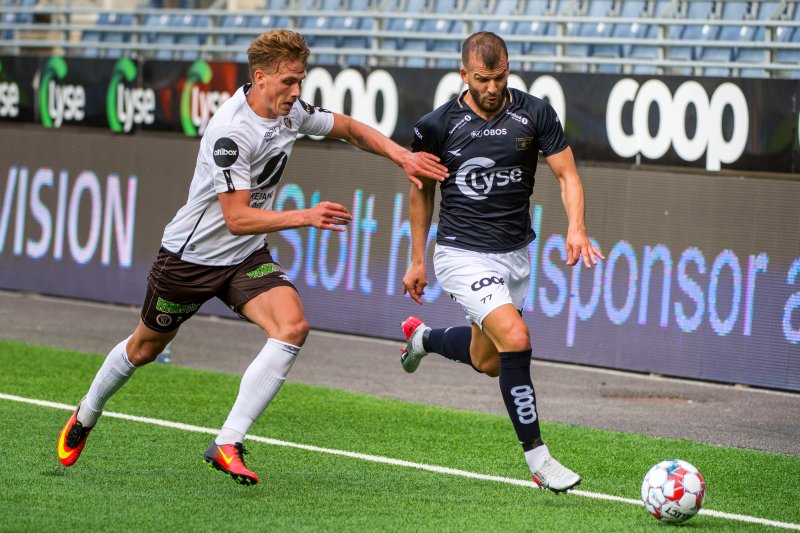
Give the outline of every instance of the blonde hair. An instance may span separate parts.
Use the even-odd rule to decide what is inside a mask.
[[[281,30],[273,30],[263,33],[254,39],[247,50],[249,69],[252,77],[255,70],[259,68],[273,72],[277,71],[281,63],[300,60],[305,66],[310,52],[306,42],[301,35],[293,31],[280,29]]]

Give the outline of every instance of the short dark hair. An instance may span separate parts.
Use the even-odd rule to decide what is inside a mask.
[[[485,31],[475,33],[466,39],[462,46],[462,62],[465,68],[469,66],[469,59],[473,54],[478,56],[483,62],[486,67],[492,69],[500,66],[500,63],[508,60],[508,53],[506,45],[503,39],[494,33]]]

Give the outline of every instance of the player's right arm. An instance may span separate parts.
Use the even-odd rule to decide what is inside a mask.
[[[426,273],[426,246],[434,209],[435,192],[436,182],[429,180],[425,180],[421,189],[412,186],[410,190],[410,209],[411,245],[411,262],[403,278],[404,293],[408,293],[411,298],[419,304],[423,304],[422,298],[425,288],[428,284]]]
[[[333,202],[323,201],[310,208],[301,210],[273,211],[250,207],[250,190],[236,190],[217,194],[218,196],[226,226],[233,235],[251,235],[268,233],[286,229],[311,226],[325,230],[344,231],[345,227],[353,218],[345,206]]]
[[[436,182],[429,180],[423,180],[421,188],[412,187],[410,193],[410,205],[409,212],[411,232],[411,262],[403,278],[403,290],[415,301],[421,305],[425,287],[429,284],[426,275],[426,246],[434,209]],[[435,111],[423,117],[415,126],[413,130],[412,151],[417,152],[426,152],[432,154],[440,154],[441,120]]]

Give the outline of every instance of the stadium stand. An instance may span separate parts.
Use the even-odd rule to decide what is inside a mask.
[[[106,0],[76,0],[67,6],[56,0],[0,0],[0,53],[49,53],[80,54],[91,57],[142,57],[187,60],[197,59],[246,61],[246,49],[253,36],[270,28],[287,27],[303,32],[312,50],[311,63],[330,65],[434,67],[457,68],[460,61],[459,46],[464,37],[477,30],[495,31],[507,39],[512,67],[544,71],[800,78],[800,0],[204,0],[152,0],[144,5],[134,0],[114,2],[114,10]]]

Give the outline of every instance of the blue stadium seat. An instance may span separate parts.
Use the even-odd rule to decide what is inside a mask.
[[[591,43],[568,44],[565,48],[566,55],[584,57],[588,56],[607,57],[620,57],[621,53],[618,46],[600,44],[611,35],[614,27],[611,22],[583,22],[568,26],[568,36],[591,39]],[[593,17],[609,17],[612,13],[612,3],[604,1],[594,1],[589,4],[586,16]],[[616,72],[620,70],[603,64],[604,72]]]
[[[178,27],[196,30],[192,33],[181,33],[176,36],[176,44],[183,45],[192,45],[193,49],[180,51],[176,52],[176,59],[187,61],[193,61],[199,59],[200,55],[200,47],[207,42],[208,34],[208,29],[210,26],[210,20],[208,16],[204,15],[196,15],[185,14],[185,15],[175,15],[174,27]]]
[[[114,27],[119,26],[134,26],[133,14],[127,13],[118,14],[112,11],[110,12],[103,12],[99,14],[95,23],[95,28],[91,30],[85,30],[81,36],[81,40],[85,42],[126,43],[131,42],[131,34],[127,31],[113,31]],[[84,49],[83,55],[87,57],[98,57],[102,54],[104,57],[117,58],[122,57],[123,53],[122,48],[110,48],[102,49],[93,47]]]
[[[506,17],[500,20],[482,21],[477,21],[476,30],[492,32],[506,39],[506,43],[509,55],[521,55],[524,50],[524,43],[519,41],[509,41],[508,37],[515,35],[514,31],[515,23],[514,18],[517,14],[519,6],[518,0],[498,0],[488,7],[493,7],[492,11],[485,12],[492,15]]]
[[[220,20],[220,28],[225,29],[237,29],[246,27],[246,20],[245,16],[241,14],[229,15],[223,16]],[[227,45],[231,45],[235,43],[237,35],[230,33],[232,34],[222,34],[220,38],[221,43]]]
[[[753,78],[768,77],[769,73],[764,69],[749,65],[769,62],[769,54],[767,48],[751,48],[737,47],[734,51],[734,61],[741,65],[739,72],[739,76],[747,78]],[[759,27],[756,31],[752,42],[764,42],[764,27]]]
[[[716,41],[752,41],[756,32],[756,26],[748,25],[722,25],[716,37]],[[711,47],[703,47],[699,50],[697,58],[702,61],[732,62],[737,56],[737,47],[725,46],[713,46]],[[722,5],[721,19],[725,21],[744,21],[752,18],[751,4],[746,2],[727,2]],[[703,73],[707,76],[727,77],[731,75],[731,69],[726,67],[706,67]]]
[[[642,60],[654,60],[658,59],[658,48],[655,44],[642,44],[632,45],[623,49],[623,57]],[[645,26],[642,28],[635,28],[637,36],[650,41],[656,38],[657,31],[656,26]],[[634,65],[631,70],[632,74],[647,75],[657,74],[657,67],[650,65]]]
[[[786,71],[781,71],[778,75],[782,77],[800,78],[800,49],[778,49],[775,53],[775,62],[795,65],[794,69]],[[800,27],[797,27],[783,33],[788,34],[784,38],[786,43],[800,44]],[[800,7],[795,9],[800,12]]]
[[[426,51],[427,45],[425,41],[420,39],[411,39],[403,37],[384,37],[382,40],[382,48],[389,50],[402,50],[406,49],[411,50]],[[420,19],[405,17],[389,18],[385,30],[391,32],[397,32],[416,33],[420,31],[421,24]],[[426,0],[410,0],[406,6],[405,12],[412,13],[420,13],[425,12],[427,7]],[[422,67],[426,65],[426,60],[419,58],[410,58],[402,62],[406,66]]]
[[[144,25],[149,28],[169,28],[172,24],[172,18],[167,14],[150,14],[145,18]],[[145,39],[148,43],[159,44],[174,44],[177,35],[171,33],[155,32],[145,33]],[[154,59],[165,60],[172,59],[173,55],[172,51],[160,46],[154,53]]]

